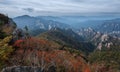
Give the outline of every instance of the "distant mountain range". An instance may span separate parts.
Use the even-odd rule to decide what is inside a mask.
[[[22,15],[24,16],[19,16],[12,19],[17,23],[22,24],[18,22],[20,21],[18,20],[20,20],[24,21],[25,25],[26,24],[30,22],[35,24],[36,24],[36,21],[34,21],[34,19],[37,20],[38,23],[40,21],[38,20],[45,21],[49,21],[58,22],[64,24],[71,25],[69,26],[73,27],[77,29],[82,28],[92,27],[96,27],[96,26],[101,24],[105,21],[107,20],[111,20],[116,18],[118,17],[114,17],[100,16],[41,16],[33,17],[26,15]],[[27,22],[23,20],[27,19],[30,21],[28,22]],[[21,26],[19,25],[18,25],[19,27]]]
[[[93,28],[103,23],[104,21],[109,20],[115,19],[119,17],[109,16],[54,16],[56,17],[52,16],[38,16],[38,18],[42,18],[46,20],[51,20],[56,21],[67,24],[77,29],[82,28],[92,27]]]
[[[104,33],[106,33],[104,32],[108,33],[112,31],[120,31],[120,18],[115,19],[109,20],[104,21],[102,25],[99,25],[99,29],[98,27],[99,31],[100,31]]]
[[[78,31],[76,31],[78,35],[79,34],[82,38],[84,38],[85,41],[93,43],[97,48],[97,49],[102,50],[104,48],[109,48],[107,49],[117,46],[118,47],[120,42],[120,38],[118,37],[114,37],[116,36],[111,35],[108,33],[102,33],[98,31],[95,31],[95,30],[91,28],[86,28],[88,29],[82,29]]]
[[[62,29],[63,28],[69,28],[70,26],[66,24],[59,22],[51,20],[47,20],[43,18],[35,17],[33,17],[27,15],[21,16],[14,18],[12,19],[17,23],[18,27],[23,28],[24,26],[28,26],[28,28],[33,29],[37,29],[38,28],[46,30],[50,30],[51,28],[58,27]]]
[[[70,25],[68,25],[64,23],[59,22],[51,20],[47,20],[43,18],[37,17],[33,17],[26,15],[22,16],[20,16],[12,19],[16,22],[16,23],[19,28],[25,28],[23,27],[27,26],[29,30],[32,35],[37,35],[47,30],[49,30],[53,28],[57,28],[66,29],[70,28]]]

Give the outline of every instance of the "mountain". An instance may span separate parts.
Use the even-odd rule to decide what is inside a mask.
[[[10,57],[8,62],[7,64],[6,62],[7,66],[11,66],[9,67],[7,67],[2,70],[2,72],[11,71],[11,72],[15,71],[15,72],[19,71],[28,72],[32,71],[32,72],[36,71],[37,72],[72,72],[70,71],[75,72],[80,72],[78,71],[85,72],[90,72],[90,69],[87,63],[84,59],[85,59],[84,55],[79,51],[74,49],[70,49],[69,47],[64,47],[55,42],[48,40],[41,38],[43,39],[40,39],[33,37],[29,39],[27,39],[19,40],[15,42],[14,46],[16,49]],[[16,65],[17,63],[17,66],[12,66],[15,65]]]
[[[77,33],[82,37],[86,39],[84,40],[87,41],[88,43],[88,41],[95,45],[96,47],[93,52],[92,52],[88,55],[88,59],[91,69],[91,71],[96,72],[94,71],[99,72],[118,72],[120,71],[119,67],[120,69],[120,59],[119,61],[120,57],[120,38],[112,36],[108,34],[104,33],[102,33],[91,28],[87,28],[85,29],[81,29],[76,32]]]
[[[54,28],[56,29],[53,29],[44,33],[43,33],[38,36],[39,38],[43,38],[48,40],[56,42],[61,45],[70,47],[74,49],[80,50],[82,52],[86,54],[88,54],[88,53],[93,51],[95,47],[94,48],[94,44],[93,46],[92,44],[88,42],[84,42],[84,39],[78,35],[78,34],[74,32],[70,29],[71,30],[66,30],[58,29]]]
[[[40,72],[119,72],[120,70],[120,40],[119,36],[120,26],[119,27],[120,20],[119,18],[110,20],[103,20],[103,18],[92,20],[91,17],[79,16],[64,16],[60,17],[44,16],[32,17],[27,15],[21,16],[14,18],[14,22],[11,18],[2,14],[0,14],[0,71],[5,72],[10,72],[8,71],[15,72],[31,72],[29,71],[35,72],[33,71]],[[16,29],[17,26],[23,29]],[[73,25],[75,22],[76,26],[74,28]],[[81,26],[76,24],[79,24],[80,22]],[[97,26],[99,27],[97,28],[93,28]],[[80,19],[82,19],[83,18],[82,22]],[[86,28],[82,28],[80,27],[85,27]],[[95,18],[97,17],[93,17],[93,19]],[[33,36],[29,35],[32,34]],[[15,23],[16,21],[17,25]]]
[[[23,15],[25,16],[19,16],[15,18],[13,18],[14,22],[16,22],[16,23],[19,28],[23,28],[25,26],[29,26],[35,23],[34,21],[37,20],[33,17],[31,17],[27,15]]]
[[[47,20],[51,20],[56,21],[67,24],[76,29],[85,28],[89,27],[96,28],[97,26],[102,24],[102,22],[103,24],[105,20],[109,20],[117,18],[118,17],[110,16],[38,16],[38,18],[41,18]]]
[[[104,33],[108,33],[114,31],[120,31],[120,18],[116,18],[118,19],[109,20],[105,21],[102,25],[99,26],[98,30]]]
[[[95,35],[97,33],[93,28],[89,27],[90,28],[82,28],[74,31],[77,33],[77,34],[84,38],[85,41],[90,41]]]
[[[103,23],[103,24],[98,26],[97,30],[101,32],[102,33],[106,33],[112,36],[119,37],[120,37],[120,18],[116,18],[118,19],[108,20]]]
[[[96,23],[99,27],[99,29],[94,29],[89,27],[89,28],[77,30],[78,31],[74,31],[74,27],[73,30],[68,28],[67,25],[62,24],[64,23],[55,22],[58,21],[63,20],[65,18],[65,19],[69,19],[70,20],[74,18],[74,19],[78,19],[83,18],[83,19],[87,17],[76,17],[72,16],[74,17],[65,17],[66,16],[60,17],[44,16],[32,17],[26,15],[22,16],[21,16],[14,19],[17,23],[18,20],[18,22],[20,21],[24,24],[28,25],[29,28],[34,29],[30,32],[34,35],[37,35],[41,33],[43,33],[43,37],[45,33],[45,36],[49,36],[46,38],[51,38],[53,40],[58,40],[59,43],[59,39],[63,44],[65,43],[71,45],[72,45],[72,42],[73,43],[77,44],[73,47],[79,48],[79,46],[77,42],[77,41],[80,42],[92,42],[96,47],[100,49],[104,47],[105,45],[107,48],[109,44],[109,46],[114,43],[111,41],[115,39],[115,37],[111,37],[109,32],[111,32],[112,30],[112,32],[116,31],[117,30],[119,34],[119,22],[120,22],[119,18],[117,19],[109,20],[99,21],[99,18],[95,20],[91,21],[92,20],[88,21],[88,22],[92,22],[91,23],[91,25],[87,24],[87,22],[86,22],[85,26],[86,24],[89,26],[93,25],[92,23]],[[86,19],[91,19],[91,17],[89,17]],[[29,21],[32,21],[30,25]],[[23,23],[22,21],[26,22],[27,23]],[[47,31],[48,32],[44,33],[43,32]],[[108,41],[103,41],[103,40],[107,40]],[[113,29],[117,29],[115,30],[113,31]],[[84,48],[83,51],[85,51]],[[94,16],[93,19],[95,18]],[[100,19],[102,19],[101,17]],[[37,24],[36,22],[37,20]],[[116,24],[117,22],[118,24]],[[60,25],[61,23],[61,27]],[[69,43],[70,41],[71,43]],[[91,50],[93,50],[92,48]],[[35,26],[36,25],[38,26]],[[88,50],[89,52],[89,49]]]
[[[46,30],[50,30],[52,28],[58,27],[62,29],[66,29],[71,27],[70,26],[66,24],[55,21],[51,20],[46,20],[42,18],[37,17],[33,17],[26,15],[22,15],[24,16],[21,16],[13,18],[13,19],[16,23],[18,27],[23,28],[26,26],[32,31],[30,32],[35,31],[39,30],[37,31],[39,32],[40,30],[40,33],[42,29],[42,31]],[[36,34],[35,33],[35,35],[36,35]]]
[[[120,70],[120,59],[119,61],[120,57],[120,39],[119,38],[115,38],[110,36],[106,34],[101,34],[100,36],[100,34],[95,37],[97,38],[94,38],[93,42],[97,42],[98,44],[97,48],[95,48],[97,49],[93,51],[95,52],[93,52],[89,55],[88,59],[91,65],[93,71],[94,70],[95,70],[99,72],[99,71],[102,72],[119,72]]]
[[[100,31],[95,31],[95,30],[91,28],[87,28],[85,29],[81,29],[75,32],[78,34],[87,42],[90,42],[92,43],[97,47],[95,48],[100,50],[105,48],[108,49],[109,49],[113,47],[119,46],[120,40],[120,38],[112,36],[108,34],[99,32]]]
[[[18,24],[18,27],[22,28],[26,25],[27,26],[31,29],[35,29],[35,28],[44,30],[46,29],[48,30],[54,27],[67,28],[78,29],[82,28],[86,28],[90,27],[95,29],[99,29],[96,27],[101,26],[102,28],[102,26],[105,22],[115,20],[113,19],[118,20],[114,18],[117,18],[115,17],[99,16],[39,16],[33,17],[26,15],[22,15],[24,16],[19,16],[15,18],[12,19]]]
[[[95,43],[96,46],[97,44],[97,49],[102,50],[108,49],[108,50],[114,47],[119,47],[120,39],[119,38],[115,38],[106,34],[101,34],[99,33],[95,35],[94,38],[91,39],[91,42]]]

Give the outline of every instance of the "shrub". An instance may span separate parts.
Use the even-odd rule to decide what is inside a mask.
[[[3,68],[4,64],[5,66],[5,60],[6,62],[9,58],[9,56],[13,51],[14,50],[11,45],[10,47],[8,44],[10,41],[12,37],[13,36],[8,36],[10,37],[7,37],[0,41],[0,69]]]

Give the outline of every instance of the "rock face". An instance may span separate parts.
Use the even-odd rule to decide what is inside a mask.
[[[50,66],[47,71],[46,71],[40,67],[26,66],[11,66],[13,67],[8,67],[4,68],[1,72],[56,72],[56,68],[54,66]]]
[[[2,70],[2,72],[42,72],[40,67],[36,67],[24,66],[15,66],[11,67],[7,67]]]

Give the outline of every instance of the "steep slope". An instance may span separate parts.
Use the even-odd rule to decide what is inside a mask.
[[[89,55],[89,60],[91,64],[91,68],[93,69],[90,69],[94,71],[93,72],[97,71],[100,72],[119,72],[120,70],[120,59],[119,61],[120,57],[120,51],[118,50],[119,51],[111,50],[113,51],[110,50],[108,51],[96,51],[93,53],[91,53],[90,57]]]
[[[104,49],[102,50],[106,49],[110,49],[119,45],[120,43],[120,39],[119,38],[115,38],[110,36],[106,34],[96,34],[92,40],[91,41],[96,44],[94,45],[97,45],[97,49],[101,50]]]
[[[120,56],[120,38],[111,36],[108,34],[101,33],[96,31],[91,28],[86,28],[88,29],[82,29],[76,32],[78,33],[78,34],[84,38],[85,38],[85,41],[88,41],[93,43],[96,47],[96,48],[93,53],[92,51],[88,57],[88,62],[90,63],[91,71],[94,72],[119,72],[120,70],[120,60],[119,62]]]
[[[91,65],[91,70],[93,70],[93,72],[97,71],[100,72],[119,72],[120,70],[120,40],[113,40],[113,44],[109,47],[104,47],[104,48],[100,50],[96,50],[92,53],[89,55],[89,61]]]
[[[75,31],[77,34],[84,38],[85,41],[90,41],[95,35],[97,33],[93,28],[89,27],[90,28],[83,28]]]
[[[7,67],[3,69],[2,72],[9,71],[7,72],[13,71],[17,72],[18,71],[28,72],[30,71],[35,72],[33,71],[40,72],[87,72],[85,71],[90,72],[90,69],[87,63],[84,59],[84,55],[79,51],[74,49],[70,49],[69,47],[64,47],[64,48],[60,45],[54,42],[48,40],[35,38],[31,37],[33,38],[18,40],[17,40],[14,45],[15,50],[14,51],[11,55],[10,54],[9,60],[8,62],[7,60],[5,66]],[[19,66],[13,66],[15,65],[21,65]],[[18,68],[20,69],[17,69]]]
[[[10,60],[9,59],[10,54],[13,52],[14,48],[10,45],[9,44],[12,38],[12,36],[11,36],[16,27],[16,24],[12,21],[13,20],[9,18],[9,17],[2,14],[0,14],[0,70],[6,65],[6,61]]]
[[[98,32],[92,29],[92,28],[88,28],[86,29],[82,29],[76,32],[79,34],[79,35],[85,38],[85,41],[88,41],[93,43],[96,47],[96,48],[93,53],[92,51],[88,57],[88,61],[89,61],[92,72],[119,72],[120,70],[120,60],[119,62],[120,56],[120,38],[109,35],[109,33],[104,33],[106,34],[99,32]],[[114,28],[114,25],[113,26]]]
[[[90,42],[94,44],[96,47],[96,48],[100,50],[103,49],[107,48],[108,49],[113,47],[117,45],[119,45],[120,41],[120,38],[114,37],[108,34],[106,34],[98,32],[91,28],[86,28],[88,29],[82,29],[75,32],[85,39],[86,42]]]
[[[84,42],[83,38],[78,35],[72,31],[68,30],[54,29],[52,30],[51,30],[42,34],[41,34],[37,37],[42,38],[52,41],[53,41],[59,44],[67,46],[78,50],[83,51],[83,53],[88,53],[93,51],[94,49],[94,45],[92,45],[92,44],[88,42]]]
[[[0,14],[0,38],[3,38],[8,35],[12,34],[12,33],[15,29],[16,28],[16,24],[11,20],[13,19],[7,18],[9,17],[2,14]]]

